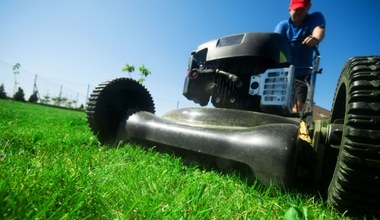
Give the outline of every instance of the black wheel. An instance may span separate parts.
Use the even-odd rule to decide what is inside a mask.
[[[127,119],[128,116],[138,111],[145,111],[153,113],[155,112],[154,102],[150,94],[146,88],[135,80],[128,78],[119,78],[111,81],[107,81],[98,85],[93,91],[89,99],[86,110],[88,123],[91,130],[98,138],[101,143],[106,144],[114,144],[117,139],[118,130],[121,121]]]
[[[366,57],[354,57],[347,62],[340,77],[335,94],[331,118],[331,123],[342,124],[342,135],[336,159],[336,165],[330,163],[332,177],[327,192],[327,201],[342,211],[348,211],[353,213],[380,214],[380,56],[370,56]],[[330,159],[334,150],[330,148]]]

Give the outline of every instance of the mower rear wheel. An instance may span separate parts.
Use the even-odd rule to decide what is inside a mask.
[[[342,130],[342,137],[339,148],[339,153],[336,160],[335,170],[333,164],[329,164],[331,167],[332,178],[327,191],[327,201],[342,211],[347,211],[355,213],[380,214],[380,139],[380,56],[369,56],[367,57],[354,57],[347,62],[340,77],[335,94],[331,118],[331,123],[343,123]]]
[[[120,122],[127,119],[128,116],[138,111],[145,111],[153,113],[155,112],[154,102],[148,90],[141,84],[130,78],[118,78],[113,80],[104,82],[100,84],[95,88],[90,96],[87,106],[86,112],[87,114],[87,120],[90,128],[93,133],[98,136],[99,141],[103,144],[113,145],[118,141],[117,136],[119,129]]]

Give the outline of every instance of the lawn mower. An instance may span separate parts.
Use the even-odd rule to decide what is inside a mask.
[[[337,84],[330,117],[325,120],[313,120],[313,100],[316,77],[322,71],[319,67],[320,54],[315,47],[314,66],[301,68],[311,70],[311,80],[303,82],[308,85],[307,99],[302,112],[293,112],[295,79],[294,73],[297,68],[293,66],[289,44],[281,35],[274,33],[243,33],[223,37],[201,44],[190,56],[183,91],[184,97],[202,106],[172,110],[160,117],[154,114],[155,106],[150,93],[143,85],[130,78],[118,78],[99,84],[91,94],[87,107],[87,119],[90,129],[98,138],[101,143],[111,145],[119,142],[142,141],[150,146],[162,145],[237,162],[247,165],[258,180],[264,184],[285,188],[294,187],[295,183],[306,178],[315,184],[325,196],[328,202],[343,211],[361,212],[380,215],[380,124],[380,56],[361,56],[352,58],[345,64]],[[216,108],[204,107],[210,103]]]

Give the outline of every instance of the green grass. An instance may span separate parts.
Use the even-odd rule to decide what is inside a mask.
[[[112,148],[101,146],[86,125],[85,113],[0,99],[0,219],[7,219],[284,219],[342,219],[346,217],[326,205],[318,196],[302,194],[295,192],[285,192],[272,187],[265,187],[256,182],[249,184],[236,173],[223,174],[217,171],[209,171],[196,166],[186,166],[181,158],[132,145],[128,145]]]

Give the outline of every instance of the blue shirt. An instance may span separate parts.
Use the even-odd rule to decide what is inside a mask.
[[[275,32],[280,34],[287,39],[291,48],[292,64],[296,67],[308,67],[312,66],[313,62],[313,49],[307,45],[303,45],[302,42],[307,36],[311,35],[314,28],[319,27],[325,28],[325,20],[323,14],[318,12],[314,12],[307,15],[301,25],[297,26],[291,21],[291,19],[281,21],[275,28]],[[296,70],[295,75],[297,77],[301,77],[305,76],[310,73],[310,71],[300,70]]]

